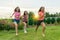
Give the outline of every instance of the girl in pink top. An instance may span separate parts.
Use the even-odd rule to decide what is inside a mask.
[[[39,17],[38,20],[36,30],[36,32],[38,28],[40,24],[41,24],[43,28],[42,29],[42,34],[43,38],[45,35],[44,31],[45,33],[45,28],[44,17],[45,8],[43,7],[41,7],[38,12]]]
[[[24,11],[23,18],[24,29],[24,33],[27,33],[27,29],[26,31],[28,20],[28,12],[26,11]]]
[[[21,13],[20,12],[20,8],[18,7],[16,7],[14,11],[14,12],[11,17],[14,15],[14,21],[16,33],[17,36],[18,34],[18,24],[20,21],[20,17]]]

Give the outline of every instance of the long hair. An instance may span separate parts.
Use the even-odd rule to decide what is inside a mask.
[[[28,12],[26,11],[25,10],[23,15],[28,15]]]
[[[17,6],[14,10],[14,12],[20,12],[20,8],[18,7]]]
[[[42,8],[46,8],[44,7],[40,7],[39,11],[37,12],[40,12]]]

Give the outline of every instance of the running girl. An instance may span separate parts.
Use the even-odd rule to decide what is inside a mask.
[[[20,12],[20,8],[18,7],[17,6],[14,10],[14,12],[11,17],[14,15],[14,21],[16,33],[17,36],[18,34],[18,24],[20,21],[20,17],[21,13]]]
[[[43,7],[41,7],[38,12],[39,17],[38,20],[36,30],[36,32],[40,24],[42,25],[42,34],[43,38],[45,35],[45,28],[44,17],[45,8]]]
[[[27,33],[26,27],[27,28],[28,16],[28,12],[26,11],[24,11],[23,18],[24,29],[24,33]]]

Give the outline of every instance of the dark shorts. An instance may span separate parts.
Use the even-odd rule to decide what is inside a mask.
[[[22,21],[26,23],[28,22],[26,21]]]
[[[20,21],[20,20],[13,19],[15,20],[12,20],[18,24]]]
[[[44,22],[44,20],[38,20],[37,22],[37,26],[41,25],[42,22]]]

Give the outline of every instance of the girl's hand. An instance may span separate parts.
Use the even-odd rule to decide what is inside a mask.
[[[11,16],[10,16],[11,18],[13,17]]]

